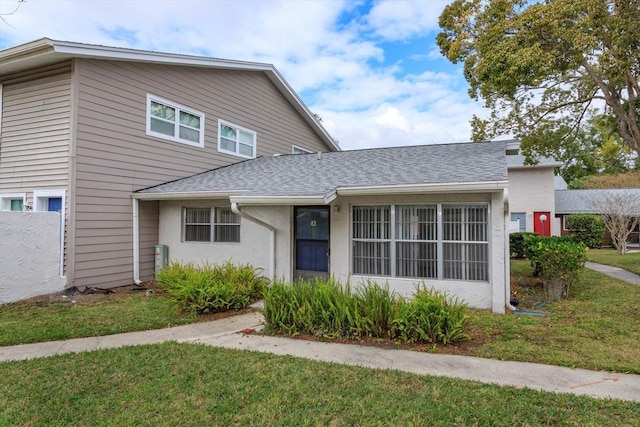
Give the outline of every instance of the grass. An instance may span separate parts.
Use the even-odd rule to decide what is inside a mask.
[[[133,292],[125,295],[106,295],[98,300],[91,299],[75,298],[70,297],[65,300],[41,301],[29,301],[0,306],[0,345],[2,346],[92,336],[99,336],[134,331],[156,329],[196,322],[200,320],[197,316],[178,312],[163,295],[146,296],[145,292]]]
[[[212,348],[201,345],[166,343],[164,344],[114,349],[2,364],[2,380],[0,384],[0,425],[94,425],[115,426],[128,425],[151,426],[250,425],[316,425],[347,426],[418,425],[447,426],[487,425],[496,426],[578,425],[593,426],[635,426],[640,424],[640,409],[637,403],[487,385],[469,381],[416,375],[395,371],[377,370],[257,353]]]
[[[474,326],[471,335],[484,343],[474,352],[477,356],[520,361],[542,363],[562,366],[640,374],[640,322],[636,321],[640,304],[640,288],[590,270],[582,273],[579,283],[572,285],[569,299],[553,303],[543,308],[550,316],[545,317],[506,315],[498,315],[478,310],[471,311],[470,324]],[[531,268],[527,261],[512,261],[512,274],[526,277],[533,291],[539,295],[543,294],[539,280],[531,278]]]
[[[631,252],[624,255],[620,255],[613,249],[590,249],[587,253],[587,260],[593,262],[618,267],[632,272],[640,275],[640,251]]]

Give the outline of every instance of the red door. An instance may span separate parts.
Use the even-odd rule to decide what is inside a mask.
[[[550,236],[551,234],[550,229],[551,231],[551,219],[550,212],[534,212],[534,232],[539,234],[543,236]]]

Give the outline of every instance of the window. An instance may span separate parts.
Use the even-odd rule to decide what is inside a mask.
[[[151,95],[147,95],[147,134],[153,136],[203,148],[204,146],[204,113],[201,113]]]
[[[510,232],[526,232],[526,213],[522,212],[523,213],[511,213],[510,219],[511,221],[510,228]]]
[[[64,248],[65,226],[65,221],[66,215],[65,211],[66,205],[66,191],[63,189],[48,189],[46,190],[34,190],[33,195],[33,207],[34,211],[41,211],[58,212],[60,215],[60,276],[63,276],[64,272]]]
[[[292,154],[307,154],[312,153],[312,151],[304,149],[300,147],[293,145],[292,148]]]
[[[486,206],[443,206],[443,262],[445,279],[473,280],[488,281],[488,210]]]
[[[218,151],[225,153],[247,158],[256,158],[256,133],[250,130],[219,120],[218,127]]]
[[[9,211],[23,211],[26,201],[26,193],[14,193],[12,194],[0,194],[0,210]]]
[[[488,281],[488,206],[483,204],[473,205],[434,205],[423,205],[355,206],[352,211],[352,274],[400,277]]]
[[[240,218],[227,207],[217,207],[215,208],[184,208],[183,241],[188,242],[240,242]]]

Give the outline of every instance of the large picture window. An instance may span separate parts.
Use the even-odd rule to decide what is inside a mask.
[[[460,205],[435,204],[423,205],[354,206],[352,212],[352,274],[399,277],[488,281],[488,206],[484,204],[470,205]]]
[[[256,132],[246,129],[245,129],[233,124],[219,120],[218,133],[218,150],[221,152],[247,158],[256,158]]]
[[[183,241],[188,242],[240,242],[240,220],[239,216],[233,213],[230,208],[225,207],[207,208],[193,208],[185,207],[183,214]]]
[[[204,114],[196,111],[162,99],[149,94],[147,97],[147,134],[157,137],[200,147],[204,147]]]

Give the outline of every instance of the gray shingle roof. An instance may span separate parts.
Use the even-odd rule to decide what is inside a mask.
[[[599,198],[606,194],[620,194],[627,198],[640,200],[640,188],[636,189],[599,189],[577,190],[555,190],[555,209],[557,214],[588,213],[599,213],[594,206]]]
[[[244,196],[275,197],[324,196],[340,187],[356,187],[506,181],[507,175],[504,142],[462,143],[385,148],[321,153],[262,157],[245,161],[139,191],[137,193],[152,194],[209,191],[239,191]]]
[[[546,157],[538,157],[537,160],[538,163],[535,165],[524,165],[525,157],[519,153],[515,155],[506,155],[508,168],[525,167],[539,167],[543,166],[550,167],[555,167],[563,164],[552,158]]]

